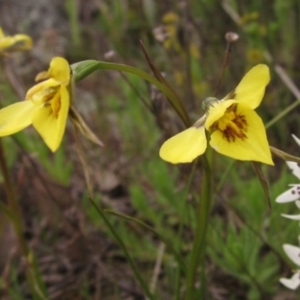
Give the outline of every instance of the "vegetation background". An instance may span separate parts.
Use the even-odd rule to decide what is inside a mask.
[[[292,133],[300,137],[299,98],[286,82],[300,86],[300,2],[296,0],[267,0],[263,1],[171,0],[160,1],[150,0],[42,0],[36,1],[0,0],[0,24],[7,34],[28,33],[34,40],[34,49],[26,53],[16,53],[3,58],[3,67],[0,73],[0,100],[2,106],[24,99],[26,92],[34,83],[34,78],[37,73],[48,68],[52,56],[63,56],[73,63],[87,59],[104,60],[128,64],[151,73],[140,47],[141,40],[153,62],[177,92],[192,120],[196,121],[202,114],[201,103],[206,97],[213,96],[221,73],[226,45],[224,35],[230,31],[240,35],[231,50],[219,93],[221,98],[234,88],[247,70],[259,63],[267,63],[271,70],[271,80],[263,102],[258,111],[268,127],[267,134],[271,145],[297,156],[300,152],[291,137]],[[196,209],[201,186],[201,168],[193,169],[193,164],[172,166],[158,158],[159,147],[165,139],[183,129],[183,125],[162,94],[139,78],[114,71],[98,71],[76,85],[76,106],[93,130],[105,144],[103,150],[82,139],[83,146],[95,190],[95,200],[103,207],[140,220],[155,231],[130,220],[107,212],[107,216],[122,239],[142,275],[157,299],[182,299],[185,291],[184,278],[171,250],[156,233],[167,239],[186,262],[191,251],[196,221]],[[27,241],[34,253],[49,299],[146,299],[122,251],[97,213],[87,200],[86,185],[77,152],[73,128],[68,125],[63,144],[57,153],[51,154],[37,134],[30,128],[11,137],[3,138],[6,155],[23,215],[23,229]],[[213,172],[214,180],[214,201],[211,211],[207,240],[206,269],[197,276],[197,285],[205,284],[207,299],[299,299],[299,292],[288,290],[279,283],[279,277],[290,277],[294,267],[282,251],[283,243],[298,244],[299,225],[281,217],[281,213],[295,213],[295,204],[281,205],[275,203],[274,199],[296,180],[282,161],[274,157],[275,167],[262,167],[269,181],[272,207],[269,211],[263,192],[250,163],[233,161],[216,153]],[[32,299],[24,275],[27,265],[20,257],[16,236],[9,220],[2,212],[0,218],[0,299]],[[4,188],[1,188],[1,201],[5,202]],[[287,82],[281,79],[284,70],[288,76]]]

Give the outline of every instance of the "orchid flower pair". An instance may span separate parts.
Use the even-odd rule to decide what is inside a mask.
[[[161,158],[172,163],[178,163],[191,162],[198,156],[204,153],[207,147],[205,128],[211,135],[210,145],[220,153],[239,160],[251,160],[273,165],[271,154],[263,122],[254,109],[258,107],[264,95],[266,87],[270,80],[269,68],[265,65],[261,64],[251,69],[244,77],[237,87],[223,99],[209,98],[204,101],[205,115],[189,128],[166,141],[160,149]],[[5,136],[13,134],[32,124],[41,136],[47,145],[53,152],[57,150],[61,142],[65,129],[71,103],[71,90],[70,86],[71,76],[71,69],[67,61],[60,57],[54,57],[51,62],[49,70],[37,75],[36,81],[42,81],[30,89],[27,93],[24,101],[13,104],[0,110],[0,136]],[[31,39],[25,35],[18,35],[11,37],[5,37],[0,27],[0,53],[9,50],[22,50],[31,47]],[[71,118],[73,115],[74,122],[86,136],[98,144],[103,145],[88,128],[80,117],[71,106]]]

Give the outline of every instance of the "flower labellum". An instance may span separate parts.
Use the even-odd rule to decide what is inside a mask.
[[[54,57],[51,61],[49,71],[42,72],[37,75],[36,81],[45,80],[33,86],[27,93],[25,100],[8,106],[0,110],[0,137],[7,136],[22,130],[32,124],[41,136],[48,147],[54,152],[59,148],[65,130],[70,104],[70,98],[69,85],[71,78],[71,70],[67,61],[61,57]]]
[[[272,165],[274,165],[272,159],[264,125],[261,119],[254,110],[259,106],[265,93],[265,89],[270,80],[269,68],[266,65],[260,64],[251,69],[244,77],[236,88],[224,98],[221,100],[214,98],[207,98],[203,103],[206,114],[191,127],[172,137],[163,144],[160,150],[160,157],[165,160],[174,164],[191,162],[197,157],[205,152],[207,145],[205,129],[210,133],[210,145],[218,152],[222,154],[238,160],[249,161],[256,161]]]

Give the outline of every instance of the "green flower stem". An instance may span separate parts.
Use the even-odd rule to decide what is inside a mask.
[[[181,251],[181,246],[183,239],[183,235],[184,225],[187,217],[188,207],[188,197],[193,179],[194,177],[197,166],[198,161],[194,161],[192,165],[191,171],[186,185],[185,188],[183,200],[180,208],[179,208],[183,213],[180,219],[179,230],[178,229],[177,241],[177,245],[176,245],[179,252]],[[177,271],[175,282],[176,282],[175,287],[175,299],[177,300],[181,299],[181,277],[182,269],[180,265]],[[186,270],[184,270],[184,273],[186,273]]]
[[[209,163],[207,158],[204,154],[201,158],[203,169],[204,170],[200,196],[199,203],[197,222],[194,241],[191,254],[189,260],[187,276],[186,281],[186,291],[185,300],[195,300],[195,281],[198,267],[201,263],[203,268],[202,272],[204,272],[204,257],[206,242],[206,235],[208,226],[210,206],[211,202],[212,194],[212,187],[211,172]],[[203,277],[201,283],[202,289],[203,294],[204,292],[204,286]]]
[[[112,63],[93,60],[87,60],[71,65],[75,81],[76,82],[80,81],[92,73],[98,70],[115,70],[130,73],[135,75],[149,82],[158,88],[162,93],[166,95],[170,101],[171,104],[182,120],[187,127],[191,126],[189,118],[182,104],[178,98],[170,89],[170,88],[152,76],[145,72],[139,69],[129,66],[122,64]]]
[[[114,237],[117,242],[124,252],[124,254],[132,269],[134,273],[135,277],[139,282],[145,294],[149,300],[154,300],[154,298],[149,289],[147,285],[141,276],[134,262],[129,254],[129,253],[123,241],[115,230],[106,216],[104,212],[95,202],[92,197],[88,197],[89,200],[92,205],[96,210],[101,217],[108,228]]]
[[[266,129],[267,129],[276,123],[282,118],[286,116],[286,115],[300,104],[300,99],[298,99],[284,109],[279,113],[265,125]]]
[[[23,233],[22,226],[22,215],[18,203],[15,191],[12,184],[8,168],[6,163],[4,150],[1,138],[0,141],[0,169],[2,173],[4,180],[4,187],[7,199],[8,205],[6,206],[2,205],[4,211],[11,221],[15,230],[19,244],[22,255],[26,258],[28,265],[26,268],[26,278],[30,288],[32,295],[33,299],[37,300],[46,299],[46,292],[42,281],[40,277],[35,259],[32,253],[29,249]]]
[[[84,175],[86,181],[88,193],[88,199],[99,215],[102,219],[120,247],[123,251],[125,256],[131,267],[134,273],[135,277],[139,282],[143,291],[149,300],[154,300],[153,296],[150,291],[147,285],[141,276],[127,249],[125,244],[109,221],[104,212],[99,205],[96,204],[93,198],[93,190],[91,182],[87,164],[85,160],[81,145],[78,136],[78,127],[74,125],[76,142],[77,146],[77,152],[83,169]]]
[[[13,184],[12,184],[10,176],[5,157],[5,154],[2,142],[0,138],[0,170],[2,173],[4,181],[4,187],[7,199],[8,205],[1,205],[0,208],[7,216],[11,221],[15,231],[18,241],[20,249],[22,254],[26,260],[27,265],[25,269],[26,278],[32,295],[32,299],[37,300],[43,300],[47,299],[47,292],[39,271],[37,263],[35,257],[29,247],[24,236],[23,231],[22,216],[21,212]],[[12,82],[11,76],[8,75],[7,69],[3,60],[0,60],[0,67],[4,70],[4,74],[6,78],[8,83],[16,93],[16,94],[20,96],[19,91],[15,87],[15,86]]]
[[[139,220],[135,218],[122,214],[116,212],[111,210],[105,209],[104,212],[107,213],[111,214],[124,219],[135,223],[145,228],[155,234],[162,242],[166,244],[166,246],[170,249],[177,261],[180,267],[183,272],[186,272],[186,268],[185,264],[180,255],[173,246],[171,242],[167,240],[164,236],[150,226]]]
[[[298,157],[296,157],[285,152],[274,147],[270,146],[270,149],[273,154],[277,156],[286,161],[292,161],[297,163],[300,164],[300,158]]]
[[[14,226],[19,242],[22,253],[25,257],[27,257],[29,252],[27,244],[23,234],[22,228],[22,224],[21,222],[22,218],[19,206],[17,201],[15,192],[13,188],[5,158],[5,156],[3,146],[1,138],[0,141],[0,167],[4,180],[4,187],[7,198],[8,204],[8,208],[10,212],[9,216]]]

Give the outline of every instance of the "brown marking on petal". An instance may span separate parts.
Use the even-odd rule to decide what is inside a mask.
[[[233,103],[233,104],[229,106],[226,110],[226,113],[232,112],[236,113],[238,105],[237,103]]]
[[[229,142],[235,142],[237,138],[244,140],[248,137],[246,135],[248,124],[245,116],[237,112],[238,104],[234,103],[227,108],[225,113],[223,117],[219,120],[214,123],[210,128],[210,130],[214,130],[212,131],[218,130],[222,131],[223,137],[225,139]],[[226,122],[225,124],[226,128],[225,129],[221,129],[219,125],[219,122],[223,122],[221,121]]]
[[[57,93],[59,86],[53,86],[55,87],[50,87],[44,90],[43,93],[44,95],[42,96],[43,100],[43,102],[47,103],[47,102],[52,100],[56,93]]]
[[[59,113],[61,106],[61,98],[59,93],[57,93],[57,89],[53,92],[52,88],[49,88],[50,93],[47,96],[47,100],[44,96],[44,100],[46,99],[46,101],[44,103],[44,107],[52,106],[51,107],[50,113],[52,113],[56,119],[57,118],[58,118]]]
[[[217,121],[215,122],[210,126],[209,130],[213,132],[217,130],[218,130],[218,122]]]
[[[240,131],[238,132],[229,126],[223,131],[223,137],[229,142],[235,142],[236,138],[239,138],[243,140],[247,138],[247,135],[242,131]]]
[[[57,96],[52,99],[51,104],[52,111],[56,119],[58,118],[59,113],[61,106],[61,98],[59,94]]]

